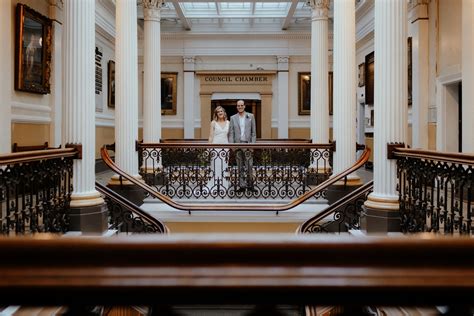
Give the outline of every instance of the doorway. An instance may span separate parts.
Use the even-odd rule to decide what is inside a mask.
[[[256,128],[257,138],[261,138],[261,100],[243,99],[245,104],[245,111],[253,114],[255,118],[256,124]],[[237,114],[236,102],[240,99],[224,99],[222,100],[211,100],[211,105],[210,114],[212,120],[214,111],[217,106],[222,106],[225,110],[227,114],[228,120],[232,115]]]

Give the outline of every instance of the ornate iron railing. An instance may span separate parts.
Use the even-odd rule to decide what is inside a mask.
[[[139,144],[139,151],[141,166],[141,174],[147,184],[155,187],[157,191],[172,198],[198,199],[205,198],[245,198],[290,199],[295,198],[310,190],[312,185],[317,185],[327,179],[331,174],[330,162],[334,148],[333,144],[310,144],[299,142],[286,142],[247,144],[229,144],[223,145],[181,142],[171,142],[156,144]]]
[[[322,183],[285,204],[278,203],[245,203],[244,207],[239,203],[228,203],[230,202],[206,204],[208,203],[184,203],[175,201],[171,198],[157,191],[152,187],[121,170],[113,161],[108,153],[109,146],[104,146],[101,150],[101,156],[105,164],[114,172],[142,189],[152,197],[161,201],[176,209],[190,212],[195,211],[211,210],[220,211],[250,210],[255,211],[273,211],[277,212],[289,210],[297,206],[306,201],[315,195],[320,194],[330,186],[358,169],[366,163],[369,157],[370,150],[366,148],[358,160],[354,165],[338,174],[334,175]]]
[[[96,182],[95,185],[97,191],[104,195],[104,199],[107,205],[109,216],[109,230],[115,230],[119,233],[167,233],[168,231],[167,227],[160,221],[153,217],[133,203],[123,197],[100,183]]]
[[[463,234],[472,235],[474,231],[473,223],[474,187],[474,156],[465,154],[441,153],[440,152],[415,150],[406,148],[393,148],[392,157],[397,159],[397,169],[401,222],[402,232],[434,232],[448,234]]]
[[[360,218],[363,204],[366,200],[368,195],[372,192],[373,186],[373,181],[370,181],[350,193],[334,203],[320,213],[309,219],[298,228],[298,233],[323,233],[336,232],[340,233],[352,229],[360,229]]]
[[[4,155],[0,155],[0,230],[2,234],[19,234],[41,232],[64,232],[68,230],[69,222],[67,211],[69,206],[72,189],[73,165],[73,159],[80,153],[74,148],[67,148],[26,152]]]

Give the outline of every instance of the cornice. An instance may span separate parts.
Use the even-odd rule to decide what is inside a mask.
[[[375,9],[375,4],[374,0],[362,0],[360,5],[357,7],[356,12],[356,24],[360,22],[361,18],[362,19],[368,14]]]
[[[246,34],[238,33],[233,34],[231,33],[200,33],[162,32],[161,37],[162,40],[185,40],[189,39],[196,40],[228,39],[232,38],[239,39],[258,39],[262,38],[267,39],[296,39],[311,40],[311,32],[303,33],[300,32],[296,33],[284,33],[280,34],[274,33],[256,33],[252,34],[244,33]],[[329,37],[332,38],[332,32]]]

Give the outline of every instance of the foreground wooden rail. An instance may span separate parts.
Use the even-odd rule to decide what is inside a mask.
[[[196,235],[129,236],[125,238],[59,238],[49,235],[26,238],[0,238],[0,250],[3,255],[0,261],[0,304],[42,305],[57,304],[121,304],[221,304],[225,303],[367,305],[473,305],[474,290],[474,238],[437,237],[428,235],[413,237],[366,237],[303,235]]]

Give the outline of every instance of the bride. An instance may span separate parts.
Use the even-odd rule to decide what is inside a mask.
[[[211,176],[208,186],[211,192],[216,191],[219,187],[219,191],[228,189],[228,182],[225,177],[226,169],[227,169],[228,149],[218,148],[212,148],[210,151],[211,171],[212,169]],[[227,119],[227,114],[222,106],[217,106],[214,111],[213,119],[211,122],[210,128],[209,143],[214,144],[228,144],[228,135],[230,123]],[[216,186],[220,183],[223,188]]]

